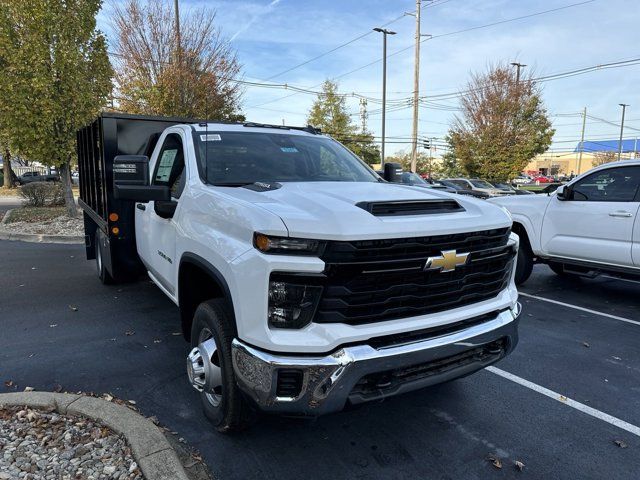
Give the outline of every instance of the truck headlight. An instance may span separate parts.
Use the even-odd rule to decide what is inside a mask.
[[[323,288],[322,286],[312,285],[296,284],[285,281],[275,280],[269,281],[269,294],[268,315],[269,325],[273,327],[280,328],[297,329],[302,328],[310,323],[314,315],[320,299]]]
[[[270,236],[259,233],[254,233],[254,246],[263,253],[272,254],[307,255],[319,255],[323,243],[317,240],[285,237]]]

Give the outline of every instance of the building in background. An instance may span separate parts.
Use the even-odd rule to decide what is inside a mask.
[[[525,167],[525,172],[529,174],[558,175],[567,175],[583,173],[601,164],[616,160],[619,146],[619,140],[600,140],[594,141],[586,140],[577,144],[574,149],[565,151],[555,150],[537,156]],[[623,139],[621,159],[631,159],[640,158],[640,139]],[[581,150],[582,154],[580,159]]]

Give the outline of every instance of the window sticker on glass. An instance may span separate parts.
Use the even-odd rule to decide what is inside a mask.
[[[287,153],[297,153],[299,152],[297,148],[293,147],[280,147],[281,151]]]
[[[177,149],[173,149],[169,150],[165,150],[162,154],[158,167],[156,175],[155,180],[161,182],[167,182],[169,179],[174,161],[177,153]]]
[[[201,134],[200,137],[201,141],[221,141],[221,136],[218,134]]]

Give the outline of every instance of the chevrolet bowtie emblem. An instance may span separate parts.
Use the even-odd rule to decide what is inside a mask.
[[[454,271],[459,266],[465,265],[468,259],[469,253],[463,253],[459,254],[454,250],[448,250],[446,251],[442,251],[442,255],[428,258],[424,268],[425,271],[430,270],[438,270],[442,273]]]

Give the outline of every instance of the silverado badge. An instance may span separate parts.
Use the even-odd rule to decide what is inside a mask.
[[[459,254],[454,250],[442,251],[442,255],[428,258],[424,268],[425,271],[430,270],[438,270],[442,273],[450,272],[455,270],[459,266],[465,265],[468,259],[469,253],[463,253]]]

